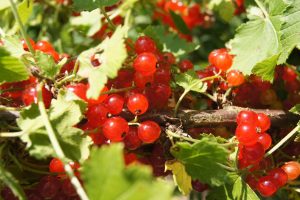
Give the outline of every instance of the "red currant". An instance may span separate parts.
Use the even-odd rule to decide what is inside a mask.
[[[259,179],[257,184],[256,187],[256,188],[261,195],[265,197],[269,197],[273,195],[277,190],[277,186],[272,177],[268,176],[264,176]]]
[[[229,69],[230,68],[232,64],[232,60],[233,60],[231,55],[230,55],[226,49],[219,49],[212,51],[209,55],[209,62],[213,65],[214,65],[221,70],[225,71]]]
[[[38,41],[35,46],[36,51],[37,50],[41,50],[39,51],[45,52],[54,51],[54,48],[53,47],[49,42],[45,41],[41,40],[43,41]]]
[[[87,101],[86,93],[87,89],[87,86],[85,84],[81,83],[79,83],[72,85],[68,85],[67,88],[67,90],[75,94],[80,98],[85,101]]]
[[[145,121],[140,124],[138,128],[138,137],[145,143],[152,143],[156,141],[159,137],[161,132],[161,130],[160,126],[156,123],[152,121]]]
[[[227,75],[227,81],[230,86],[238,86],[244,83],[245,79],[243,74],[240,71],[236,70],[232,70],[228,72]]]
[[[258,142],[258,143],[262,144],[264,148],[264,150],[265,150],[269,149],[272,143],[272,139],[270,135],[266,133],[261,133],[260,135],[259,133]]]
[[[130,150],[134,150],[141,146],[142,142],[139,138],[138,135],[137,131],[137,127],[133,126],[130,126],[129,129],[129,131],[127,135],[125,136],[124,141],[125,147]]]
[[[113,142],[117,142],[122,141],[124,137],[125,137],[129,130],[129,128],[128,124],[126,120],[120,117],[113,117],[111,118],[106,120],[102,127],[103,133],[105,137]]]
[[[24,38],[23,40],[22,38],[21,42],[23,46],[23,48],[25,51],[29,51],[29,48]],[[29,37],[29,41],[32,47],[35,49],[35,42],[30,38]]]
[[[135,72],[134,77],[134,81],[135,85],[139,88],[143,88],[142,89],[148,86],[152,86],[150,85],[152,84],[154,80],[154,76],[153,75],[145,76],[138,72]]]
[[[130,96],[129,97],[127,101],[127,106],[129,110],[129,111],[135,115],[139,115],[143,114],[147,111],[148,107],[148,101],[146,97],[144,95],[140,94],[134,94]]]
[[[288,179],[288,176],[283,169],[279,168],[276,168],[268,172],[268,176],[272,177],[272,178],[276,184],[278,188],[282,187],[283,186],[287,183]]]
[[[53,158],[50,162],[49,167],[49,171],[53,173],[64,173],[65,171],[63,162],[57,158]]]
[[[147,36],[140,36],[135,43],[135,50],[137,54],[142,54],[140,53],[148,52],[155,53],[157,49],[155,42],[149,37]]]
[[[258,140],[258,136],[260,136],[257,134],[255,125],[251,124],[239,124],[236,129],[235,136],[236,134],[237,139],[241,144],[246,145],[251,145],[255,144]]]
[[[194,65],[193,64],[190,60],[183,60],[179,63],[179,67],[181,71],[181,72],[185,72],[189,70],[193,69]]]
[[[105,101],[105,104],[109,111],[112,115],[117,115],[121,113],[124,105],[124,98],[121,96],[117,94],[113,94],[109,95]]]
[[[271,122],[268,116],[263,113],[258,113],[257,116],[257,125],[261,130],[261,132],[264,132],[270,128]]]
[[[100,126],[107,120],[109,112],[108,108],[102,104],[97,104],[99,105],[95,105],[89,106],[87,111],[86,116],[88,120],[88,124],[94,126],[92,127],[96,127]]]
[[[145,52],[146,53],[142,53],[137,56],[133,63],[133,66],[135,70],[145,76],[147,76],[151,75],[155,73],[156,69],[157,58],[156,57],[153,53]]]
[[[281,168],[283,169],[288,176],[288,180],[293,180],[297,179],[300,173],[300,164],[298,162],[294,161],[292,161],[285,163]]]
[[[248,110],[243,110],[238,113],[236,121],[237,121],[237,124],[246,123],[252,124],[256,124],[257,122],[257,114],[255,112]]]
[[[250,164],[254,164],[259,162],[263,157],[265,152],[263,147],[260,143],[256,143],[256,144],[250,146],[244,146],[241,150],[242,155],[244,160],[245,160]]]
[[[44,176],[40,181],[38,185],[38,192],[40,195],[42,197],[46,199],[50,198],[50,199],[54,197],[59,191],[61,186],[60,181],[59,182],[58,178],[51,176]]]

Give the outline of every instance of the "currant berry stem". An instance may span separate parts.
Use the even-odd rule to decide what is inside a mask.
[[[298,133],[298,132],[300,128],[299,124],[298,126],[297,126],[289,133],[282,139],[271,149],[266,153],[264,157],[268,157],[269,156],[278,149],[286,142],[297,133]]]
[[[22,22],[16,7],[16,5],[13,0],[9,0],[10,2],[12,11],[15,19],[19,25],[20,29],[22,35],[25,40],[25,41],[28,46],[30,52],[33,56],[35,53],[35,51],[30,42],[25,30],[25,28]]]
[[[70,165],[65,162],[66,157],[65,156],[63,151],[57,139],[53,128],[49,120],[49,118],[43,101],[42,90],[42,89],[44,85],[43,83],[40,83],[37,88],[38,105],[43,122],[46,128],[49,139],[51,143],[58,158],[64,162],[64,166],[65,170],[69,177],[71,182],[76,190],[76,191],[79,196],[81,200],[89,200],[89,199],[78,179],[74,174],[74,173]]]
[[[169,130],[166,130],[166,134],[170,137],[172,137],[181,139],[194,143],[199,141],[199,140],[188,137],[181,135],[180,135]]]

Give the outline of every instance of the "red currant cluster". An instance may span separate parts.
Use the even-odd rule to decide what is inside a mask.
[[[286,171],[284,166],[281,168],[276,168],[268,171],[265,176],[260,176],[260,170],[264,170],[266,168],[270,165],[268,160],[263,160],[266,150],[269,149],[272,143],[272,139],[270,135],[265,132],[269,129],[271,124],[268,116],[262,113],[256,113],[252,111],[240,111],[237,117],[237,123],[238,125],[235,133],[236,137],[239,142],[238,161],[238,165],[240,169],[245,169],[249,170],[252,174],[248,175],[246,179],[247,182],[252,188],[257,190],[261,195],[266,197],[271,196],[280,188],[286,184],[288,180],[288,174]],[[299,168],[298,170],[298,176],[294,175],[293,178],[299,176]]]

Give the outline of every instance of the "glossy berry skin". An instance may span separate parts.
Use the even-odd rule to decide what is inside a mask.
[[[49,171],[53,173],[64,173],[65,171],[64,166],[62,161],[57,158],[53,158],[50,162],[49,167]]]
[[[135,59],[133,63],[133,66],[136,71],[145,76],[147,76],[151,75],[155,73],[156,69],[157,58],[156,57],[153,53],[146,52],[138,55]]]
[[[258,113],[257,116],[257,125],[261,130],[261,132],[263,132],[267,131],[270,127],[271,123],[270,119],[266,114],[262,113]]]
[[[221,70],[225,71],[229,69],[230,68],[232,64],[232,60],[233,60],[231,55],[230,55],[226,49],[219,49],[212,51],[209,55],[209,62],[213,65],[214,65]]]
[[[41,40],[43,41],[38,41],[35,46],[35,50],[39,50],[43,52],[55,51],[54,50],[53,46],[48,42],[46,41]]]
[[[34,86],[30,86],[23,91],[22,98],[23,103],[27,106],[31,105],[33,103],[37,103],[37,88]],[[43,101],[44,103],[46,108],[49,108],[51,104],[52,97],[52,93],[47,89],[44,86],[42,89],[42,93]]]
[[[159,137],[161,132],[161,130],[160,126],[156,123],[152,121],[145,121],[140,124],[138,128],[138,136],[142,142],[143,141],[145,143],[152,143],[156,141]]]
[[[243,110],[238,113],[236,121],[237,121],[237,124],[248,123],[253,125],[254,123],[254,126],[257,122],[257,114],[255,112],[248,110]]]
[[[117,115],[121,113],[124,105],[124,98],[121,96],[117,94],[113,94],[109,95],[105,101],[105,104],[109,111],[112,115]]]
[[[247,163],[252,164],[258,163],[263,157],[265,152],[263,147],[260,143],[256,143],[256,144],[250,146],[244,146],[241,150],[241,152],[243,159],[247,161]]]
[[[181,71],[181,72],[185,72],[189,70],[193,69],[194,65],[193,64],[190,60],[183,60],[179,63],[179,67]]]
[[[40,181],[38,185],[38,193],[39,193],[41,197],[46,198],[53,198],[59,191],[61,186],[60,182],[57,177],[51,176],[44,176]]]
[[[264,150],[265,150],[269,149],[272,143],[272,139],[270,135],[266,133],[260,133],[258,139],[258,143],[262,144],[264,148]]]
[[[245,81],[244,75],[239,71],[237,70],[230,70],[227,74],[227,81],[230,86],[238,86],[244,83]]]
[[[25,51],[29,51],[29,48],[25,40],[26,39],[22,39],[21,41],[23,48]],[[29,37],[29,41],[32,47],[35,49],[35,42],[30,38]]]
[[[125,137],[129,130],[129,128],[128,124],[126,120],[120,117],[113,117],[108,119],[107,119],[103,125],[102,130],[105,137],[113,142],[117,142],[122,141],[124,137]]]
[[[88,120],[88,124],[95,128],[96,128],[102,125],[107,119],[109,114],[109,110],[106,106],[102,104],[97,104],[99,105],[95,105],[89,106],[87,112],[86,111],[86,116]]]
[[[144,95],[140,94],[137,93],[137,94],[130,95],[127,101],[127,107],[131,113],[135,115],[139,115],[143,114],[147,111],[149,104],[147,99]]]
[[[167,52],[163,53],[163,55],[164,61],[172,65],[176,63],[176,59],[174,55],[173,54],[169,52]]]
[[[285,163],[281,168],[284,170],[288,177],[288,180],[293,180],[297,179],[300,173],[300,164],[298,162],[294,161],[290,161],[290,162]]]
[[[134,150],[138,148],[142,145],[142,142],[138,136],[137,127],[135,126],[130,126],[129,129],[129,131],[127,135],[125,136],[124,141],[125,147],[130,150]]]
[[[255,125],[251,124],[239,124],[236,129],[235,134],[237,138],[238,141],[243,145],[251,145],[255,144],[258,140],[258,136],[260,136],[257,134]]]
[[[260,178],[256,186],[257,191],[263,196],[265,197],[269,197],[273,195],[277,190],[278,189],[276,184],[271,176],[265,176]]]
[[[135,45],[135,52],[138,54],[145,53],[143,52],[148,52],[155,53],[157,49],[155,42],[149,37],[147,36],[141,36],[136,40]]]
[[[126,166],[127,166],[137,161],[138,159],[135,153],[125,153],[124,156],[124,161]]]
[[[81,83],[79,83],[72,85],[68,85],[67,87],[67,91],[70,92],[74,93],[75,94],[80,98],[85,101],[87,101],[86,93],[87,89],[87,86],[85,84]]]
[[[134,77],[134,82],[135,86],[137,86],[139,88],[144,89],[146,87],[150,87],[152,84],[154,80],[154,75],[145,76],[138,72],[135,72]]]
[[[103,102],[104,102],[108,95],[109,94],[102,94],[104,95],[99,95],[99,97],[97,99],[87,98],[87,101],[89,105],[94,105],[99,104]],[[100,92],[100,93],[107,92],[109,90],[105,85]],[[89,85],[87,85],[87,89],[89,89]]]
[[[283,186],[287,183],[288,179],[288,176],[283,169],[279,168],[275,168],[268,172],[268,176],[272,177],[272,178],[276,184],[277,187],[279,188]]]

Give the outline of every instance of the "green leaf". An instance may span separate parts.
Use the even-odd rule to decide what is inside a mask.
[[[252,70],[253,73],[259,76],[264,80],[273,82],[275,70],[276,64],[277,66],[277,61],[279,57],[279,54],[278,54],[270,57],[261,62],[257,63]]]
[[[123,157],[123,146],[120,144],[112,144],[109,146],[104,146],[100,148],[96,148],[92,149],[90,159],[83,164],[82,176],[87,193],[91,200],[138,200],[171,199],[172,190],[173,188],[165,182],[153,179],[149,168],[144,166],[136,166],[132,165],[125,168]]]
[[[29,53],[24,50],[19,38],[12,36],[7,36],[3,38],[4,46],[5,50],[9,52],[11,56],[18,58],[21,58],[24,54],[28,54]]]
[[[75,9],[75,10],[79,11],[88,10],[86,11],[91,11],[100,7],[107,6],[111,6],[119,2],[121,0],[73,0],[73,5]]]
[[[165,165],[166,170],[168,170],[172,171],[173,177],[173,179],[175,183],[183,194],[183,195],[187,195],[191,192],[192,188],[192,181],[191,176],[188,175],[183,164],[177,161],[167,161]]]
[[[164,26],[149,26],[144,30],[144,34],[153,38],[158,45],[158,46],[162,46],[162,50],[171,52],[176,56],[182,56],[191,52],[199,48],[199,45],[185,41],[185,40],[180,38],[177,34],[169,32],[168,33]]]
[[[210,0],[208,4],[208,8],[212,10],[215,10],[222,19],[227,22],[231,20],[234,15],[235,7],[234,3],[230,0]]]
[[[48,113],[49,118],[58,140],[67,158],[74,161],[78,161],[86,159],[89,154],[90,139],[83,135],[83,130],[74,127],[83,117],[82,113],[85,111],[85,105],[82,101],[78,100],[71,101],[66,99],[63,94],[59,94],[57,100],[52,100],[51,106]],[[33,103],[29,108],[25,108],[20,114],[20,117],[17,122],[23,133],[21,140],[27,144],[27,148],[30,154],[38,159],[44,159],[48,157],[57,157],[48,137],[47,132],[45,127],[37,105]]]
[[[215,141],[211,141],[210,138],[205,137],[193,144],[190,144],[186,142],[180,142],[176,143],[176,145],[171,148],[171,152],[173,156],[183,164],[184,164],[187,172],[193,179],[199,179],[202,183],[207,183],[213,186],[219,186],[224,184],[224,180],[228,172],[221,166],[226,164],[229,153],[227,150]]]
[[[7,82],[11,82],[20,81],[28,79],[29,75],[29,73],[23,63],[17,58],[8,55],[10,54],[7,52],[2,48],[0,48],[0,83]]]
[[[37,65],[40,69],[41,71],[41,75],[45,77],[50,79],[54,79],[56,75],[60,72],[60,67],[57,65],[56,64],[52,56],[48,54],[46,54],[40,51],[36,51],[36,53],[35,57]]]
[[[10,5],[10,1],[8,0],[1,0],[0,3],[0,11],[9,7]]]
[[[279,59],[278,64],[284,63],[287,59],[289,55],[296,46],[299,50],[300,48],[300,1],[296,0],[293,0],[291,4],[290,3],[291,7],[287,9],[284,13],[284,23],[282,26],[281,31],[280,31],[282,35],[281,39],[282,47],[282,52]]]
[[[95,9],[90,12],[86,11],[84,11],[80,13],[80,16],[71,17],[70,22],[72,25],[77,26],[88,26],[89,28],[87,34],[87,36],[93,36],[96,32],[100,30],[101,26],[101,16],[100,9]]]
[[[251,74],[253,68],[259,63],[271,57],[280,53],[281,49],[281,43],[280,41],[281,33],[279,32],[282,24],[282,15],[284,11],[288,6],[288,4],[284,3],[283,0],[275,0],[266,5],[260,5],[261,12],[254,16],[250,16],[251,20],[246,23],[241,25],[238,29],[234,39],[230,43],[232,48],[231,53],[235,55],[235,56],[232,68],[237,69],[241,71],[247,75]],[[280,4],[279,8],[275,6],[273,6],[279,4]],[[269,13],[266,13],[268,9]]]
[[[295,114],[300,115],[300,104],[297,104],[288,111],[291,112]]]
[[[18,3],[18,7],[17,9],[21,20],[23,24],[26,24],[33,10],[33,0],[23,0],[19,5]]]
[[[191,70],[187,71],[187,72],[176,75],[175,80],[178,85],[182,87],[187,91],[193,91],[201,93],[205,92],[207,89],[207,85],[200,80],[195,71]]]
[[[244,182],[240,176],[235,180],[235,181],[233,185],[232,195],[235,200],[258,200],[260,199],[256,194],[249,186],[246,182]]]
[[[25,200],[27,199],[23,190],[18,182],[13,175],[0,164],[0,179],[4,184],[8,186],[16,197],[21,200]]]
[[[112,36],[112,37],[105,40],[99,45],[94,48],[88,50],[81,53],[78,58],[80,67],[78,73],[80,76],[88,78],[90,87],[87,93],[87,97],[90,98],[97,99],[100,94],[101,90],[104,86],[109,78],[116,78],[118,70],[122,67],[122,63],[124,62],[127,57],[127,53],[125,45],[124,38],[127,32],[128,27],[124,26],[123,27],[119,26],[116,30]],[[101,67],[97,68],[93,67],[90,61],[91,56],[96,54],[101,62]],[[101,52],[101,54],[98,53]]]
[[[186,24],[183,20],[182,17],[171,10],[169,10],[170,14],[171,17],[175,25],[181,33],[185,34],[189,34],[190,32],[190,31]]]
[[[123,0],[121,4],[118,8],[119,8],[121,12],[120,14],[121,16],[125,16],[128,10],[131,10],[134,6],[135,3],[139,1],[140,0]]]

